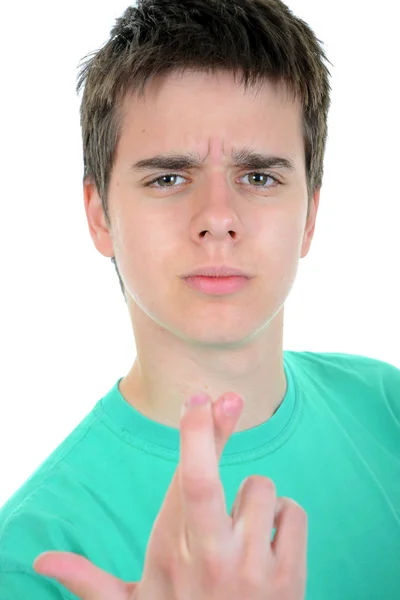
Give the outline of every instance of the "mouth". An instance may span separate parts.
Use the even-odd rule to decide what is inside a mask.
[[[200,276],[207,277],[230,277],[237,276],[250,278],[253,277],[249,273],[237,268],[226,265],[218,266],[208,265],[203,267],[199,267],[196,269],[183,275],[183,278]]]
[[[204,294],[213,295],[224,295],[236,293],[248,285],[250,278],[242,275],[224,276],[214,276],[195,275],[193,276],[185,277],[184,280],[190,287]]]

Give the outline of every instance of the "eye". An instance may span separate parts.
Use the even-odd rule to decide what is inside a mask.
[[[262,172],[250,172],[243,177],[248,177],[253,180],[253,185],[251,182],[252,187],[268,188],[272,187],[276,185],[282,185],[280,181],[275,177],[268,173]],[[171,173],[169,173],[160,176],[145,184],[145,187],[154,187],[159,189],[171,187],[175,187],[174,184],[178,184],[176,180],[180,178],[184,180],[185,178],[179,175]],[[272,182],[272,185],[264,185],[269,178]]]
[[[185,179],[181,176],[176,174],[165,174],[151,181],[146,184],[146,187],[152,186],[157,188],[161,188],[172,187],[171,183],[176,183],[176,179],[180,177],[181,179]],[[157,183],[160,183],[160,185],[153,185]],[[170,181],[173,180],[172,182]]]
[[[271,185],[267,186],[263,184],[269,179],[273,181],[273,185],[280,185],[281,183],[278,179],[268,173],[262,172],[252,172],[247,174],[243,177],[249,177],[251,182],[251,178],[256,185],[254,186],[256,187],[262,187],[260,188],[268,187],[272,187]]]

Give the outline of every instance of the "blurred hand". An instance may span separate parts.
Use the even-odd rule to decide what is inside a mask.
[[[243,407],[243,400],[234,393],[226,393],[212,404],[209,397],[208,404],[192,407],[180,419],[180,461],[153,527],[147,548],[141,582],[125,582],[100,569],[84,557],[68,552],[50,551],[37,556],[33,566],[37,573],[54,578],[82,600],[303,600],[306,586],[307,514],[296,502],[288,498],[277,498],[274,483],[264,476],[252,476],[245,479],[237,495],[230,516],[226,511],[224,490],[219,477],[219,461],[226,443],[234,431]],[[232,414],[225,414],[222,408],[224,398],[229,398],[235,409]],[[274,541],[270,542],[274,526],[276,530]]]

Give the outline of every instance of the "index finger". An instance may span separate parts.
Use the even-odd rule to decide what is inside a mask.
[[[180,452],[179,483],[185,526],[188,537],[187,541],[190,551],[198,552],[204,556],[218,556],[221,546],[226,540],[231,531],[230,522],[226,509],[224,490],[220,480],[218,459],[211,402],[209,398],[206,404],[190,408],[181,416],[180,431]]]

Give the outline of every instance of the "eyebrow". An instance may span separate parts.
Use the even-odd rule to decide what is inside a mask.
[[[201,161],[200,157],[193,153],[181,154],[168,153],[164,154],[159,154],[152,157],[140,160],[131,165],[130,170],[132,172],[158,169],[163,170],[180,170],[199,169],[204,161]],[[232,152],[233,166],[250,170],[278,168],[290,172],[295,171],[294,163],[287,158],[261,153],[248,148],[244,148]]]

